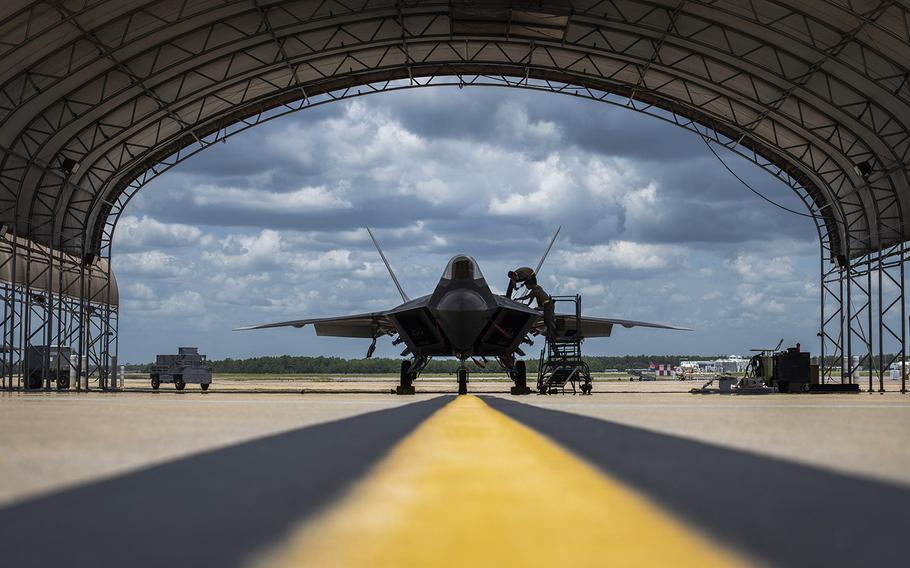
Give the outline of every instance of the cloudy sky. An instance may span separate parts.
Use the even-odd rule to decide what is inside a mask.
[[[430,293],[448,258],[462,252],[475,256],[489,284],[502,292],[509,267],[535,264],[557,225],[564,228],[540,276],[549,293],[582,293],[585,313],[684,325],[697,329],[692,333],[619,328],[613,338],[592,340],[586,345],[589,354],[739,353],[783,339],[816,348],[818,244],[812,221],[780,210],[758,199],[726,171],[697,136],[654,118],[601,103],[548,94],[491,88],[435,88],[370,96],[309,109],[250,130],[196,156],[144,187],[129,205],[115,232],[114,267],[121,291],[120,354],[123,362],[146,362],[181,345],[194,345],[214,358],[281,354],[363,356],[366,340],[317,338],[311,328],[232,332],[237,325],[379,310],[401,302],[362,226],[372,226],[410,296]],[[721,152],[728,164],[762,193],[798,211],[803,206],[787,187],[745,160]],[[397,351],[385,339],[376,354],[395,357]]]

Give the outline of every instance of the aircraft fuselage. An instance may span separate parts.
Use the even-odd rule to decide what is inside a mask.
[[[493,294],[472,258],[460,255],[452,259],[433,293],[400,305],[389,313],[401,338],[406,344],[410,353],[418,357],[453,356],[460,358],[511,356],[529,331],[539,312],[524,305]]]

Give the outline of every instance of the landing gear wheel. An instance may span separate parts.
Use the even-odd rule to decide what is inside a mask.
[[[581,386],[582,394],[587,395],[591,394],[593,386],[591,383],[586,383]]]
[[[70,387],[70,382],[69,377],[57,378],[57,390],[68,390]]]
[[[811,389],[811,384],[807,382],[800,384],[800,391],[803,393],[809,393]]]
[[[207,391],[209,387],[209,384],[207,383],[203,383],[200,385],[203,391]]]
[[[401,364],[400,379],[400,383],[396,388],[395,393],[399,395],[411,395],[415,394],[415,390],[412,384],[414,378],[410,372],[411,366],[411,362],[407,360],[403,360]]]
[[[458,395],[465,395],[468,393],[467,386],[467,380],[468,373],[466,369],[459,369],[457,374],[458,380]]]
[[[174,379],[175,389],[179,391],[183,391],[186,385],[182,378],[176,378]]]
[[[160,379],[156,376],[151,378],[151,388],[154,390],[158,390],[160,386]]]
[[[514,385],[510,391],[512,395],[522,395],[531,394],[531,389],[527,386],[526,361],[517,361],[515,365],[515,370],[513,374]]]

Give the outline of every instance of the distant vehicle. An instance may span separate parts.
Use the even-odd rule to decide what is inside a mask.
[[[199,354],[197,347],[179,347],[177,355],[157,355],[155,366],[150,370],[150,382],[153,390],[158,390],[161,383],[173,383],[178,391],[183,390],[187,384],[199,384],[202,390],[207,390],[212,381],[212,368],[205,355]]]
[[[657,374],[647,369],[629,369],[626,371],[630,376],[630,381],[638,380],[641,381],[653,381],[657,380]]]
[[[58,390],[69,389],[71,384],[71,372],[75,377],[75,365],[71,369],[72,350],[69,346],[47,345],[28,346],[26,353],[26,371],[25,376],[27,389],[41,389],[45,380],[56,384]]]
[[[541,311],[492,292],[484,278],[476,261],[470,256],[458,254],[449,261],[434,291],[430,294],[412,300],[407,296],[373,234],[367,229],[404,303],[389,310],[341,317],[302,319],[243,327],[237,330],[249,330],[289,326],[299,328],[312,324],[318,336],[352,337],[372,339],[366,357],[372,356],[378,338],[385,335],[394,336],[393,345],[406,344],[401,356],[411,356],[402,362],[398,394],[412,394],[414,381],[432,357],[453,355],[461,364],[457,375],[460,395],[467,393],[467,359],[495,358],[516,384],[524,387],[526,379],[524,362],[515,357],[525,355],[520,347],[522,343],[532,344],[530,336],[542,333],[545,327]],[[576,325],[576,314],[555,314],[557,330],[560,335],[579,334],[583,337],[610,337],[614,325],[682,330],[687,329],[676,326],[610,318],[580,317],[580,330],[570,328]],[[555,239],[555,234],[538,265],[538,271]]]

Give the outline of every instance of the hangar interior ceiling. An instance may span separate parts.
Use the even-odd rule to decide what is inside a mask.
[[[446,1],[88,0],[5,1],[0,8],[0,216],[10,263],[26,263],[27,278],[7,283],[3,333],[7,347],[6,383],[11,387],[23,348],[67,339],[53,300],[36,307],[28,290],[41,286],[50,291],[62,270],[40,269],[55,263],[84,275],[102,263],[110,279],[111,239],[121,210],[144,183],[207,146],[270,118],[348,96],[441,84],[490,85],[537,89],[593,98],[670,120],[744,156],[787,182],[802,197],[820,238],[820,338],[826,378],[853,380],[858,367],[868,365],[871,390],[876,347],[881,361],[886,350],[903,360],[906,347],[904,271],[910,202],[910,4],[905,0],[457,0]],[[116,324],[106,323],[100,340],[86,330],[87,311],[116,321],[115,289],[86,295],[84,284],[69,316],[75,323],[75,351],[97,350],[94,380],[104,387],[116,349]],[[878,364],[879,389],[885,364]]]

